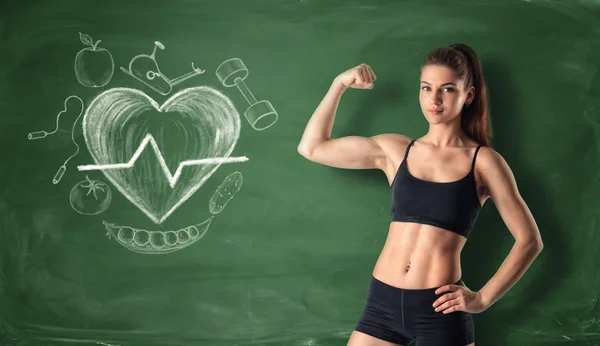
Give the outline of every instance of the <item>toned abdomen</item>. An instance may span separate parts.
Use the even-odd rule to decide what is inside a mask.
[[[389,232],[385,244],[375,266],[373,274],[376,278],[393,286],[409,289],[420,289],[436,287],[446,284],[456,282],[462,275],[460,264],[460,253],[466,241],[464,237],[458,234],[432,226],[413,223],[391,222]]]

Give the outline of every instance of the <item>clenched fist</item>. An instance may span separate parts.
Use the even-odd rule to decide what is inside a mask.
[[[337,76],[335,79],[343,83],[346,87],[364,89],[370,89],[374,87],[374,81],[377,79],[373,71],[369,65],[363,63],[344,72]]]

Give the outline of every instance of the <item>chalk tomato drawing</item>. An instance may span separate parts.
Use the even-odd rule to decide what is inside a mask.
[[[107,49],[97,47],[101,40],[94,43],[91,37],[86,34],[79,33],[81,42],[89,47],[83,49],[78,52],[75,58],[75,62],[74,69],[76,77],[80,84],[87,87],[101,87],[107,84],[112,77],[114,70],[114,62],[111,54]]]
[[[96,215],[105,211],[110,205],[112,196],[109,186],[105,183],[100,181],[92,180],[86,175],[86,180],[77,183],[71,190],[70,195],[70,203],[74,210],[83,215]]]

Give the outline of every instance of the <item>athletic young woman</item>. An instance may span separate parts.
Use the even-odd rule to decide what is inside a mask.
[[[492,305],[518,281],[544,247],[534,219],[519,192],[512,171],[501,155],[490,147],[486,90],[481,64],[474,50],[465,44],[454,44],[448,47],[432,49],[426,56],[421,68],[419,102],[430,129],[424,136],[413,140],[402,134],[382,134],[371,137],[350,136],[339,138],[330,138],[339,101],[347,88],[372,89],[377,76],[368,65],[362,64],[338,75],[310,119],[298,147],[299,153],[310,161],[334,167],[349,169],[380,169],[386,174],[391,191],[391,221],[387,239],[373,271],[365,307],[356,326],[349,339],[348,346],[377,346],[406,345],[415,339],[417,346],[457,346],[474,345],[474,327],[472,314],[482,312]],[[490,197],[515,240],[510,253],[492,278],[478,291],[472,291],[461,280],[460,254],[483,204]]]

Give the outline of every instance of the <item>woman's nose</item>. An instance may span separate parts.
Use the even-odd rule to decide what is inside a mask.
[[[442,102],[442,97],[441,93],[437,92],[435,92],[432,97],[431,100],[432,103],[437,104],[441,104]]]
[[[438,105],[442,103],[441,101],[442,101],[440,97],[433,97],[431,98],[430,99],[430,104],[433,104]]]

